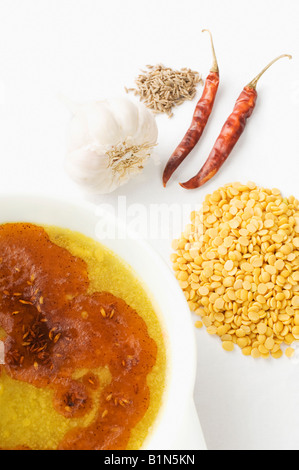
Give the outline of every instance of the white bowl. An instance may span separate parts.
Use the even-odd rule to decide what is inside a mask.
[[[119,239],[100,240],[96,235],[99,218],[96,207],[88,203],[74,203],[41,196],[7,195],[0,195],[0,223],[13,222],[26,222],[59,226],[73,230],[99,241],[120,256],[133,270],[146,287],[160,317],[166,340],[168,359],[168,367],[165,392],[163,398],[163,402],[153,428],[145,442],[143,448],[153,450],[205,450],[206,446],[193,400],[193,394],[196,370],[196,349],[194,329],[189,310],[184,297],[172,272],[164,262],[153,250],[149,245],[131,233],[125,232],[125,236]],[[114,224],[117,228],[120,222],[109,215],[104,215],[107,224]]]

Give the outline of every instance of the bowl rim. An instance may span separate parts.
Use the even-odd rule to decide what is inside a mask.
[[[165,390],[163,394],[162,404],[154,423],[148,435],[143,444],[142,449],[170,449],[173,442],[178,440],[178,433],[183,433],[179,425],[184,423],[186,415],[193,401],[193,395],[196,377],[197,356],[196,347],[195,330],[191,317],[189,308],[184,295],[172,271],[160,254],[145,240],[132,231],[122,226],[126,234],[126,239],[120,242],[127,242],[127,247],[134,242],[134,251],[144,255],[149,263],[158,268],[159,277],[165,286],[167,281],[167,297],[170,303],[176,305],[179,309],[179,314],[176,319],[178,324],[176,328],[170,324],[169,319],[165,322],[165,314],[160,307],[161,301],[157,299],[157,295],[149,289],[153,301],[158,305],[162,327],[166,329],[167,369]],[[59,226],[80,232],[101,243],[113,251],[131,267],[139,280],[144,281],[142,274],[135,269],[127,259],[111,246],[116,241],[100,240],[90,233],[86,226],[75,230],[65,216],[66,223],[62,224],[40,221],[42,216],[35,211],[42,210],[49,211],[50,215],[45,214],[45,218],[56,218],[55,209],[67,209],[67,214],[80,212],[87,225],[93,225],[98,205],[85,201],[80,201],[65,197],[33,193],[14,192],[4,193],[0,193],[0,224],[12,222],[28,222]],[[118,226],[122,223],[113,215],[104,213],[108,220]],[[9,219],[6,215],[13,209],[14,216]],[[23,219],[23,211],[33,214]],[[144,282],[145,288],[148,283]]]

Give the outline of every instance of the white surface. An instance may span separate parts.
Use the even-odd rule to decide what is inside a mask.
[[[205,450],[206,446],[199,421],[194,410],[193,394],[196,372],[196,345],[194,331],[189,312],[185,299],[171,271],[161,257],[151,248],[149,244],[137,239],[135,234],[125,229],[127,235],[121,239],[115,239],[105,243],[107,247],[120,256],[125,262],[130,264],[136,274],[144,284],[145,288],[152,299],[162,325],[167,352],[167,364],[166,385],[161,408],[151,433],[144,444],[144,449],[157,450],[165,449],[198,450]],[[38,224],[47,224],[65,227],[96,239],[97,228],[99,220],[95,205],[64,202],[57,198],[34,197],[36,195],[27,197],[11,196],[0,197],[0,224],[8,221],[19,222],[26,221]],[[103,218],[108,226],[117,226],[122,223],[108,214],[103,214]],[[180,340],[184,346],[184,350],[179,350],[176,346]],[[168,291],[162,288],[164,281],[168,284]],[[182,404],[178,409],[177,405],[180,401]],[[185,368],[188,361],[189,367]],[[143,269],[146,264],[147,270]]]
[[[64,176],[63,165],[66,126],[70,117],[57,98],[57,93],[63,93],[74,99],[97,99],[123,94],[123,86],[132,86],[141,68],[150,63],[159,63],[178,68],[187,66],[196,69],[206,76],[212,63],[208,35],[200,33],[203,28],[209,28],[213,33],[221,74],[221,82],[213,113],[200,143],[165,190],[160,182],[163,166],[188,127],[196,101],[185,104],[176,110],[174,118],[159,116],[157,120],[160,133],[158,151],[162,166],[151,165],[131,184],[107,197],[98,198],[97,203],[105,202],[117,206],[119,196],[126,195],[128,205],[138,202],[149,206],[154,203],[195,204],[202,201],[205,195],[224,183],[251,180],[263,186],[280,188],[287,195],[292,193],[298,197],[298,147],[299,78],[298,31],[299,4],[297,0],[193,0],[108,0],[0,0],[0,123],[0,192],[8,190],[31,191],[82,200],[82,193]],[[226,354],[217,340],[198,330],[198,364],[195,400],[209,449],[299,449],[299,367],[285,358],[278,361],[255,361],[236,353]],[[283,53],[293,53],[293,61],[284,59],[273,66],[261,80],[258,86],[259,97],[256,108],[240,141],[219,174],[201,190],[185,191],[177,185],[194,174],[204,161],[243,87],[273,58]],[[152,244],[167,261],[170,251],[170,240],[152,240]]]

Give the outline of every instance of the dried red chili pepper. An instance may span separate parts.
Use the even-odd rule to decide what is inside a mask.
[[[203,30],[203,32],[207,31],[210,35],[212,47],[213,59],[213,64],[209,74],[206,79],[203,93],[195,108],[191,124],[183,139],[173,153],[167,163],[163,175],[163,184],[165,188],[168,181],[174,172],[189,154],[198,142],[204,130],[211,113],[213,107],[219,84],[219,70],[214,47],[212,36],[209,30]]]
[[[246,86],[245,86],[236,103],[233,111],[227,120],[222,129],[207,160],[199,172],[195,176],[185,183],[180,183],[181,186],[186,189],[194,189],[200,187],[208,181],[215,175],[226,160],[243,132],[245,128],[246,122],[251,115],[255,107],[257,96],[256,86],[259,79],[272,64],[284,57],[292,58],[292,56],[284,54],[278,57],[271,62]]]

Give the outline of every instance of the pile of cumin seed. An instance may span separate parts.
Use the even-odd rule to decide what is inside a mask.
[[[189,68],[183,68],[180,70],[174,70],[161,64],[155,66],[151,65],[146,66],[147,70],[142,70],[140,74],[135,81],[137,88],[125,88],[126,92],[134,92],[135,96],[139,97],[141,101],[156,114],[160,113],[164,113],[171,117],[173,116],[172,108],[181,104],[187,100],[191,100],[195,97],[197,85],[204,83],[198,72],[194,71]]]

